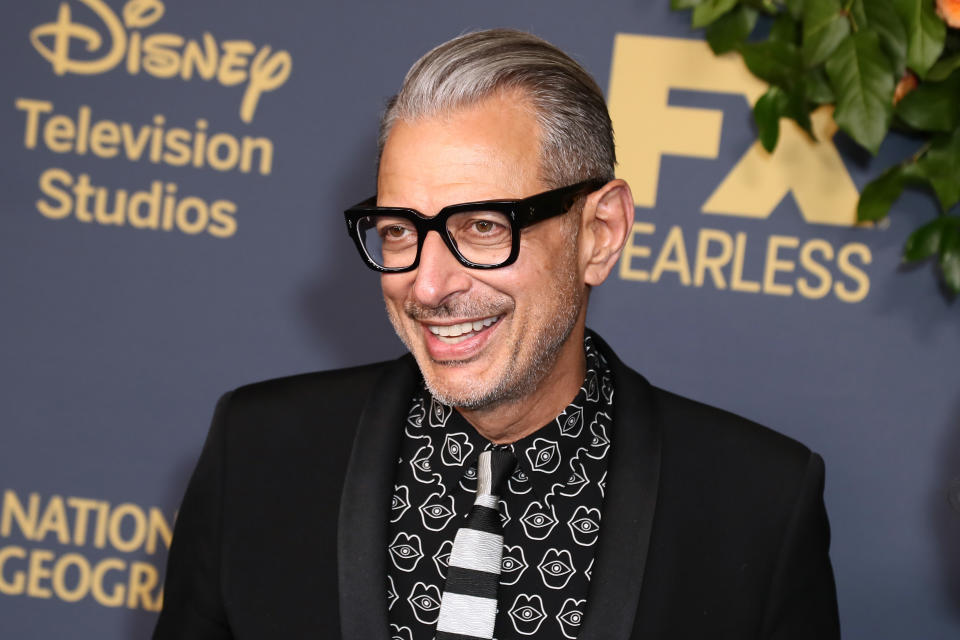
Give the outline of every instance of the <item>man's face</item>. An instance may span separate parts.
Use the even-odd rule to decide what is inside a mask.
[[[467,409],[493,408],[505,400],[518,400],[565,367],[575,367],[583,346],[568,340],[574,327],[583,321],[584,290],[576,249],[577,220],[568,215],[554,218],[522,230],[518,261],[507,267],[485,271],[462,266],[435,232],[426,235],[418,268],[410,273],[383,274],[381,282],[388,314],[400,338],[414,355],[432,393],[443,402]],[[538,130],[532,111],[515,93],[493,97],[476,106],[424,120],[394,124],[382,153],[378,183],[378,205],[413,208],[432,216],[446,205],[483,200],[523,198],[551,188],[539,179]]]

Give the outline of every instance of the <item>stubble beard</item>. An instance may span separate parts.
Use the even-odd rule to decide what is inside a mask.
[[[387,304],[388,316],[398,336],[417,360],[427,388],[434,398],[444,404],[467,410],[489,410],[508,403],[516,402],[536,392],[556,363],[562,349],[569,339],[577,323],[585,295],[576,278],[576,242],[572,242],[565,255],[556,278],[551,283],[550,297],[555,303],[554,317],[536,317],[532,319],[534,325],[515,328],[516,341],[503,370],[492,384],[471,378],[457,389],[448,388],[438,376],[431,374],[433,366],[452,367],[466,364],[470,361],[420,361],[430,356],[425,353],[420,355],[398,314]],[[427,307],[409,300],[405,302],[403,312],[417,323],[452,317],[488,317],[501,314],[512,305],[509,297],[505,295],[494,300],[459,300],[436,307]],[[524,356],[524,346],[533,348]]]

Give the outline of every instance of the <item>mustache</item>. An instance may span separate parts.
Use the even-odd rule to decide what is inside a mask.
[[[455,300],[435,306],[424,305],[408,299],[402,307],[407,316],[419,322],[452,318],[474,318],[495,316],[504,313],[510,306],[509,298],[505,297],[499,300]]]

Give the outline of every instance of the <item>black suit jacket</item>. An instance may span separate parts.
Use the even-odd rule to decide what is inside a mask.
[[[181,507],[168,560],[164,604],[154,639],[345,638],[352,640],[389,640],[386,601],[387,525],[401,425],[419,373],[411,356],[392,362],[280,379],[243,387],[223,397]],[[581,640],[709,638],[830,639],[839,637],[835,589],[828,553],[829,529],[822,498],[824,469],[821,458],[799,443],[746,420],[658,389],[627,367],[595,336],[613,366],[616,399],[606,496],[586,615],[579,636]]]

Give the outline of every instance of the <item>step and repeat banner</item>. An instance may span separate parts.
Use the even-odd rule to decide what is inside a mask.
[[[824,455],[842,625],[847,639],[957,638],[960,618],[960,309],[939,290],[929,265],[902,267],[899,250],[910,230],[936,214],[935,203],[924,193],[907,193],[883,225],[855,226],[857,191],[882,168],[912,152],[917,142],[894,138],[872,159],[839,134],[828,109],[813,116],[819,144],[788,123],[772,156],[757,144],[749,107],[766,89],[734,54],[717,58],[666,0],[585,4],[571,0],[464,2],[364,0],[350,3],[144,0],[47,0],[4,4],[0,24],[0,579],[0,638],[120,640],[147,637],[161,605],[165,560],[178,505],[219,394],[244,383],[285,374],[378,361],[403,352],[384,316],[377,276],[363,266],[344,230],[341,210],[374,192],[377,118],[410,64],[430,47],[464,31],[501,25],[532,30],[578,58],[607,91],[620,157],[619,175],[632,184],[638,215],[618,270],[593,296],[590,321],[626,361],[660,386],[727,408],[795,437]]]

